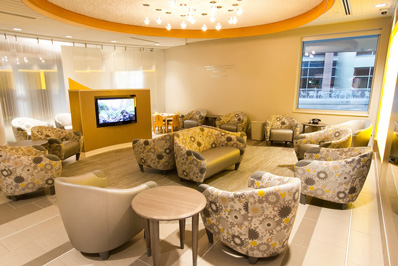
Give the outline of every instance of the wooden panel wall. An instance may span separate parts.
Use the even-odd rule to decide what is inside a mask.
[[[150,89],[142,89],[136,90],[132,89],[114,90],[76,90],[72,88],[70,83],[69,95],[73,129],[81,131],[84,137],[84,150],[85,152],[113,145],[131,142],[136,138],[152,138],[151,129],[151,114],[150,93]],[[95,101],[95,97],[100,96],[121,96],[124,95],[136,95],[136,107],[137,123],[122,125],[98,128],[96,124]]]

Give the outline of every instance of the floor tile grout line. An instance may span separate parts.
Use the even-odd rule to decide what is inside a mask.
[[[199,258],[197,261],[197,264],[201,261],[208,252],[213,248],[214,248],[214,247],[220,240],[217,239],[216,242],[214,242],[210,248],[201,256]]]
[[[58,216],[60,216],[60,214],[59,214],[52,216],[46,219],[31,225],[23,229],[17,231],[9,235],[5,236],[1,238],[0,239],[1,240],[5,239],[18,233],[22,232],[35,226],[42,223],[54,218]]]
[[[352,226],[352,219],[353,213],[353,209],[350,209],[350,218],[348,231],[347,242],[346,252],[345,259],[345,266],[347,266],[348,262],[349,248],[350,242],[350,238]]]
[[[43,265],[44,266],[56,260],[65,255],[69,253],[74,249],[76,248],[74,248],[70,249],[70,250],[66,252],[61,255],[60,255],[52,260],[48,262]],[[66,264],[62,262],[62,261],[60,262],[64,264]]]

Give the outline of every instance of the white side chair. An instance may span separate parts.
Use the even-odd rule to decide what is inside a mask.
[[[58,128],[65,129],[69,130],[73,128],[72,127],[71,114],[69,113],[61,113],[56,115],[54,121],[55,119],[55,126]]]

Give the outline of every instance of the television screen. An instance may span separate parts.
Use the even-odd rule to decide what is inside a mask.
[[[136,110],[136,100],[135,95],[130,95],[128,96],[123,96],[108,98],[101,98],[99,97],[95,99],[96,114],[97,122],[97,127],[102,127],[120,125],[132,123],[137,123]]]

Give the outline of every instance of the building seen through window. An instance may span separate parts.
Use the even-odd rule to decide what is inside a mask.
[[[367,36],[333,39],[310,41],[304,41],[303,46],[297,109],[303,109],[331,110],[346,111],[368,111],[369,102],[372,86],[372,82],[378,36],[376,35]]]

